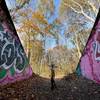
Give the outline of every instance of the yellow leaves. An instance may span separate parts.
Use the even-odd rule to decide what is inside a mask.
[[[28,49],[32,49],[33,48],[33,44],[31,43],[29,43],[28,48]]]
[[[42,47],[42,42],[38,40],[37,40],[33,41],[33,43],[34,47],[39,49],[40,48]]]
[[[45,17],[42,12],[38,11],[32,11],[32,9],[30,8],[24,11],[23,10],[18,12],[21,17],[22,15],[21,23],[22,23],[18,30],[18,32],[23,32],[30,36],[36,36],[34,35],[41,34],[41,32],[44,36],[44,34],[48,36],[52,36],[52,33],[49,31],[52,29],[52,25],[50,25],[49,26],[48,21]],[[57,21],[55,22],[59,24],[60,22],[58,19],[54,21]]]
[[[49,25],[44,29],[48,31],[52,28],[52,27],[51,23],[50,25]]]
[[[49,31],[52,27],[52,25],[47,25],[49,26],[45,27],[44,31],[46,32],[44,33],[49,33]]]
[[[33,19],[38,20],[38,22],[42,23],[43,24],[48,24],[48,23],[45,17],[41,12],[37,11],[35,12],[33,12],[32,17]]]
[[[32,44],[32,48],[30,47],[32,54],[32,58],[34,61],[38,61],[36,60],[41,57],[43,51],[42,42],[38,40],[34,40],[30,42]]]
[[[49,33],[47,32],[53,27],[51,25],[47,25],[49,26],[45,27],[44,31],[45,29],[45,32]]]
[[[20,4],[24,3],[25,2],[29,0],[16,0],[17,3]]]
[[[38,26],[34,24],[32,20],[23,20],[21,27],[18,29],[16,30],[19,32],[25,32],[29,34],[30,35],[32,35],[36,34],[37,31],[39,34],[40,30]]]
[[[32,24],[32,28],[36,31],[40,33],[40,30],[38,26],[34,24]]]
[[[30,29],[31,28],[32,30],[32,28],[36,31],[40,32],[39,27],[32,22],[32,20],[25,20],[27,21],[23,22],[25,27],[29,28]]]
[[[25,11],[23,10],[21,10],[17,13],[21,16],[22,16],[21,23],[22,23],[20,28],[18,30],[19,32],[23,32],[29,34],[30,35],[34,35],[36,32],[37,34],[40,33],[47,35],[51,35],[50,31],[48,30],[52,29],[52,25],[50,25],[48,24],[48,20],[47,20],[42,12],[38,11],[34,11],[30,8],[26,9]]]

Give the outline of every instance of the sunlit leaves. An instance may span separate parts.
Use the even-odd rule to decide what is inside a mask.
[[[43,24],[48,24],[47,20],[46,19],[42,13],[38,11],[34,12],[33,11],[32,18],[38,21]]]

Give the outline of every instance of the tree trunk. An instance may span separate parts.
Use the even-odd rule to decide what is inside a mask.
[[[81,54],[81,52],[78,41],[77,34],[75,32],[75,44],[78,52],[78,56],[80,60]]]

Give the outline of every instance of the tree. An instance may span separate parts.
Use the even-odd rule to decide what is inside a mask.
[[[65,36],[68,33],[73,34],[73,35],[70,35],[77,49],[77,51],[80,59],[81,53],[81,48],[82,48],[83,45],[84,47],[87,39],[86,38],[88,38],[88,36],[86,37],[84,35],[82,31],[85,30],[85,33],[89,32],[90,34],[91,27],[88,25],[91,24],[93,25],[95,21],[96,16],[98,11],[98,7],[100,7],[96,5],[100,2],[99,0],[95,0],[97,1],[95,2],[96,1],[84,0],[79,1],[81,0],[74,1],[76,0],[62,0],[61,11],[60,9],[61,13],[60,11],[61,15],[63,12],[65,16],[65,13],[67,13],[65,18],[63,19],[65,20],[66,17],[67,19],[66,23],[68,24],[69,22],[67,33],[65,32]],[[78,40],[82,40],[80,39],[81,37],[85,37],[82,39],[84,41],[80,41]],[[79,43],[80,42],[81,42],[81,44],[82,46],[80,46]],[[80,37],[79,39],[79,35]],[[84,42],[85,39],[85,43]],[[65,10],[66,9],[68,10]],[[74,36],[74,39],[73,37]]]
[[[60,3],[59,11],[57,17],[55,17],[50,23],[50,19],[54,17],[55,15],[55,7],[54,0],[37,0],[35,6],[35,7],[33,10],[28,4],[31,3],[31,0],[19,0],[16,4],[22,7],[18,7],[21,9],[16,10],[15,19],[16,20],[14,20],[18,27],[17,28],[18,33],[19,31],[19,35],[24,34],[22,42],[24,43],[28,56],[29,60],[30,58],[30,63],[37,67],[40,69],[40,73],[43,67],[45,66],[48,67],[47,55],[53,57],[53,58],[58,64],[62,68],[66,68],[66,72],[68,74],[74,71],[75,71],[78,62],[81,56],[81,54],[83,50],[87,40],[90,32],[95,20],[98,10],[100,0],[61,0]],[[46,49],[47,42],[46,44],[48,38],[53,39],[51,38],[55,39],[56,42],[54,47],[50,48],[46,51],[47,47]],[[65,43],[60,44],[62,38]],[[14,12],[15,12],[15,10],[11,10]],[[21,2],[19,5],[18,2]],[[17,6],[14,8],[17,9],[17,8]],[[51,61],[49,58],[49,62]],[[64,70],[65,72],[65,69],[63,69]]]
[[[45,63],[45,39],[48,37],[53,37],[57,39],[58,40],[59,35],[56,31],[58,30],[54,30],[54,26],[56,26],[56,24],[59,24],[59,21],[56,20],[52,23],[54,24],[49,24],[48,21],[44,15],[42,11],[41,13],[39,10],[34,11],[30,8],[25,9],[23,12],[23,10],[19,10],[17,13],[17,14],[20,18],[21,23],[19,28],[17,30],[18,32],[26,34],[23,36],[27,36],[28,38],[28,47],[26,51],[28,51],[28,57],[30,62],[30,59],[34,59],[34,61],[36,61],[37,64],[37,62],[43,64]],[[41,45],[43,46],[38,46],[37,43],[37,41],[42,43]],[[33,51],[35,51],[40,51],[37,53]],[[24,44],[26,41],[25,39],[25,41]],[[35,56],[35,60],[34,58]]]

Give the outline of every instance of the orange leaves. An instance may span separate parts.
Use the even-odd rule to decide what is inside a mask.
[[[40,32],[40,30],[38,26],[34,24],[32,20],[30,19],[31,20],[27,20],[23,22],[24,26],[28,28],[28,29],[32,29],[38,32]]]
[[[28,19],[24,20],[23,21],[21,26],[18,30],[17,28],[18,32],[25,32],[31,35],[34,35],[36,31],[37,32],[39,33],[40,31],[39,27],[33,23],[33,21],[31,19],[27,20]],[[32,32],[33,31],[35,32]]]
[[[52,28],[52,25],[47,25],[49,26],[46,26],[44,30],[46,32],[44,33],[50,34],[49,30]]]
[[[37,11],[35,12],[33,12],[32,17],[33,19],[38,20],[38,22],[42,23],[43,24],[48,24],[48,23],[45,17],[41,12]]]
[[[34,40],[36,41],[33,41],[33,45],[37,48],[38,46],[38,49],[42,47],[42,42],[38,40]]]
[[[48,25],[45,29],[47,31],[49,31],[52,27],[52,25]]]

